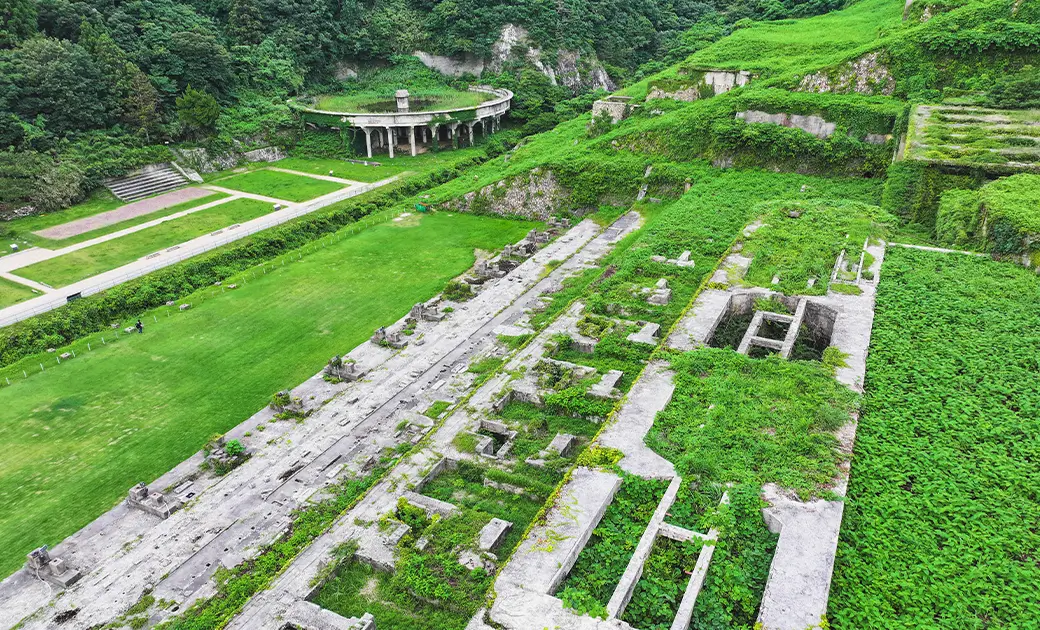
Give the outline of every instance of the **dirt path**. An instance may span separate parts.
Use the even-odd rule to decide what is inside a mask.
[[[195,187],[188,187],[132,203],[113,210],[48,228],[33,233],[41,237],[54,240],[62,240],[147,214],[189,201],[211,195],[212,191]]]

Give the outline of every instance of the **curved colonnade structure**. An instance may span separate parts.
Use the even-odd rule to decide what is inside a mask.
[[[314,127],[324,127],[341,131],[345,128],[360,129],[365,135],[367,156],[371,159],[374,150],[385,149],[390,157],[394,157],[396,147],[407,142],[411,155],[417,155],[417,146],[428,143],[438,148],[440,140],[445,140],[452,146],[465,142],[472,146],[477,128],[486,135],[499,129],[502,116],[509,111],[513,94],[510,90],[493,88],[488,86],[472,86],[468,90],[491,95],[490,99],[478,105],[444,110],[412,112],[409,108],[409,94],[407,90],[398,90],[395,96],[398,111],[382,113],[359,113],[327,111],[312,108],[292,99],[288,104],[300,117],[304,124]]]

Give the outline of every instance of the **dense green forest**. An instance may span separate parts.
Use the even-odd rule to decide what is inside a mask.
[[[740,20],[765,20],[812,15],[837,8],[846,0],[637,0],[524,0],[517,2],[474,0],[182,0],[7,0],[0,9],[0,150],[0,209],[30,205],[47,212],[74,204],[105,178],[146,163],[168,159],[168,144],[188,141],[224,151],[239,142],[247,146],[289,142],[278,132],[293,125],[283,99],[303,91],[341,89],[335,70],[342,61],[369,67],[402,66],[407,79],[416,80],[414,59],[402,57],[420,49],[435,54],[488,56],[504,25],[515,24],[528,30],[530,41],[551,61],[559,50],[573,51],[598,61],[620,85],[659,70],[728,33]],[[591,98],[558,108],[556,104],[577,94],[552,82],[520,58],[481,80],[517,91],[513,120],[530,124],[523,133],[543,131],[589,107]],[[378,82],[402,78],[380,76]]]

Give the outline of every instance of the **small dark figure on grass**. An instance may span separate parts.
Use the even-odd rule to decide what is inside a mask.
[[[135,326],[139,334],[143,334],[143,329],[144,327],[142,322],[139,318]]]

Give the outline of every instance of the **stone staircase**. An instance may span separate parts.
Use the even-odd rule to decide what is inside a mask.
[[[105,185],[115,196],[124,201],[133,201],[177,188],[189,183],[184,174],[170,163],[164,163],[147,166],[130,175],[106,180]]]

